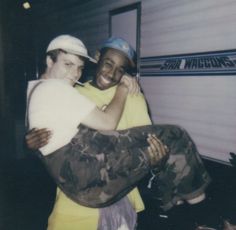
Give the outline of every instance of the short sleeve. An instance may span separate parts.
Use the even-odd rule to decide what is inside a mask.
[[[48,144],[39,150],[46,155],[52,152],[68,143],[78,130],[78,126],[83,118],[87,116],[95,107],[96,105],[91,101],[79,93],[79,92],[69,85],[64,83],[63,81],[50,79],[45,81],[37,86],[31,94],[29,101],[28,115],[30,128],[46,128],[52,131],[53,135]]]

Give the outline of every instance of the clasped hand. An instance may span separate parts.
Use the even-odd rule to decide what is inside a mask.
[[[138,95],[140,92],[140,86],[138,82],[136,77],[132,77],[132,76],[126,73],[127,74],[124,74],[120,82],[120,84],[123,84],[126,88],[127,86],[128,92],[131,95]]]

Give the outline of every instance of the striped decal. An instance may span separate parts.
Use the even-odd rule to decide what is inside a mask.
[[[147,57],[141,58],[141,76],[182,76],[186,75],[190,76],[197,75],[228,75],[228,74],[232,75],[236,74],[236,50],[226,50],[228,51],[209,52],[205,53],[187,54],[169,56],[165,56]]]

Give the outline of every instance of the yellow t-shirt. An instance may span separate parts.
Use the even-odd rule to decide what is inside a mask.
[[[55,204],[52,212],[49,219],[48,226],[48,230],[96,230],[98,222],[98,209],[92,208],[88,208],[80,205],[72,201],[64,195],[65,194],[58,189]],[[123,114],[118,125],[118,129],[124,129],[133,127],[138,126],[152,124],[147,111],[147,106],[143,95],[139,95],[137,96],[130,96],[127,98]],[[115,92],[115,87],[102,91],[92,86],[87,82],[84,87],[78,86],[77,88],[81,94],[92,100],[100,108],[108,104],[113,97]],[[137,188],[134,188],[128,195],[129,200],[136,211],[137,212],[144,210],[144,205]]]

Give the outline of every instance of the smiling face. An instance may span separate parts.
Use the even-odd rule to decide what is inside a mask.
[[[102,90],[108,89],[109,88],[118,84],[129,66],[129,62],[127,58],[123,54],[119,52],[114,49],[107,49],[100,57],[98,63],[98,65],[96,73],[96,77],[93,82],[93,85],[98,88]]]
[[[66,80],[70,85],[74,85],[76,81],[80,79],[84,66],[84,60],[78,56],[73,54],[68,53],[60,52],[57,57],[55,61],[53,61],[51,57],[47,55],[46,65],[47,63],[46,78],[50,78]]]

